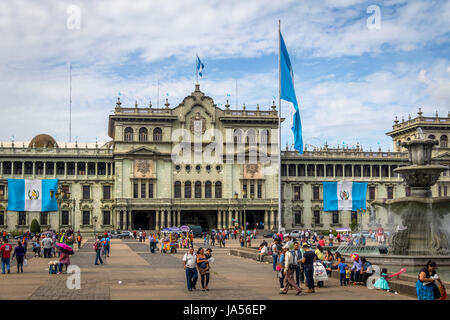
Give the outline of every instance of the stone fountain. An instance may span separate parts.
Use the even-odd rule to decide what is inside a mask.
[[[410,165],[398,168],[393,171],[400,174],[406,183],[411,189],[411,196],[395,199],[378,199],[372,202],[372,205],[384,207],[388,210],[388,214],[392,213],[401,219],[402,228],[393,234],[390,242],[389,254],[426,257],[445,256],[450,256],[449,226],[444,224],[444,216],[450,213],[450,197],[432,198],[431,188],[436,182],[442,172],[449,169],[447,166],[431,164],[432,147],[438,144],[438,140],[426,139],[420,127],[415,139],[401,145],[409,150]]]

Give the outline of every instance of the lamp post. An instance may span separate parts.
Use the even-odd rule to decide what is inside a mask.
[[[94,226],[93,224],[94,230],[94,237],[96,237],[96,224],[98,219],[97,216],[94,216],[93,218]]]
[[[247,248],[247,242],[246,240],[247,236],[247,226],[246,215],[246,211],[247,197],[246,199],[247,194],[244,190],[243,192],[243,196],[242,200],[243,206],[243,218],[244,236],[244,244]],[[239,194],[235,193],[235,199],[238,200],[238,195]],[[254,197],[254,195],[252,194],[250,196],[252,200]]]
[[[71,196],[69,192],[66,193],[61,187],[58,187],[58,189],[56,193],[55,194],[55,198],[57,199],[58,205],[58,232],[60,232],[61,220],[60,222],[61,212],[61,204],[63,199],[66,199]]]

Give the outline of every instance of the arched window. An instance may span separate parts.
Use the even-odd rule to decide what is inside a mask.
[[[235,129],[233,135],[234,139],[234,143],[241,143],[242,141],[242,130],[240,129]]]
[[[440,147],[443,148],[447,148],[448,146],[448,137],[446,135],[442,135],[440,138]]]
[[[201,183],[200,181],[196,181],[195,184],[195,198],[201,198],[202,194],[202,190]]]
[[[222,183],[219,181],[218,180],[215,184],[215,198],[222,198]]]
[[[147,128],[146,128],[143,127],[139,129],[139,141],[147,141],[148,139],[148,132]]]
[[[179,181],[175,181],[174,186],[174,194],[175,198],[181,198],[181,182]]]
[[[190,181],[186,181],[185,184],[185,189],[184,187],[185,194],[185,198],[191,198],[191,192],[192,190],[191,183]]]
[[[255,130],[251,128],[247,132],[247,141],[245,141],[249,144],[255,144],[256,142],[256,134]]]
[[[124,135],[124,140],[127,141],[133,141],[133,129],[131,127],[127,127],[125,130]]]
[[[212,196],[212,183],[210,181],[206,181],[205,186],[205,198],[211,198]]]
[[[260,131],[260,142],[264,144],[266,144],[269,140],[269,131],[265,129],[264,129]]]
[[[162,141],[162,129],[158,127],[153,130],[153,141]]]
[[[432,134],[427,137],[430,139],[436,139],[435,135],[432,135]]]

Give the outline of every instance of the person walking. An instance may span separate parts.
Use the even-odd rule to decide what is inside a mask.
[[[44,258],[50,258],[51,256],[51,252],[53,244],[53,242],[51,238],[47,236],[42,240],[42,244],[44,251]]]
[[[308,288],[308,293],[313,293],[315,292],[314,285],[314,280],[313,276],[314,272],[314,268],[313,266],[316,259],[316,255],[314,251],[311,250],[309,246],[307,244],[303,245],[304,252],[303,256],[302,261],[304,265],[304,269],[306,280],[306,281]]]
[[[7,237],[4,239],[4,243],[0,248],[1,257],[2,269],[2,274],[5,274],[5,267],[6,267],[8,275],[10,272],[10,257],[12,250],[12,246],[7,242],[9,241]]]
[[[80,231],[78,231],[77,238],[76,240],[78,245],[78,249],[80,249],[81,244],[82,240],[82,237]]]
[[[150,252],[153,253],[155,252],[155,246],[156,240],[154,235],[152,234],[150,234],[149,238],[149,242]]]
[[[283,281],[284,289],[279,293],[282,294],[287,294],[289,289],[289,287],[293,287],[297,292],[297,296],[298,295],[302,292],[302,289],[298,286],[294,280],[293,276],[294,272],[296,269],[297,262],[295,260],[296,256],[293,255],[292,251],[287,250],[285,254],[284,263],[284,283]]]
[[[12,259],[13,258],[16,257],[17,267],[17,273],[19,273],[19,269],[20,267],[20,272],[23,273],[23,266],[24,258],[26,258],[26,252],[24,247],[23,246],[21,241],[19,240],[17,245],[14,250]]]
[[[198,272],[199,272],[201,277],[202,291],[209,291],[208,287],[209,281],[209,263],[208,259],[205,254],[204,249],[200,247],[197,252],[197,256],[196,257]]]
[[[94,250],[96,253],[95,265],[98,265],[98,262],[99,260],[102,265],[103,263],[103,259],[102,261],[101,255],[102,247],[101,236],[98,236],[98,240],[97,238],[93,246]]]
[[[277,271],[276,268],[278,257],[281,250],[280,240],[277,237],[272,244],[271,246],[272,256],[273,262],[272,260],[273,266],[273,271]]]
[[[193,247],[190,247],[183,257],[182,260],[184,264],[184,268],[186,276],[187,283],[187,287],[189,291],[196,290],[196,283],[198,278],[197,267],[197,258]]]
[[[340,277],[340,286],[347,286],[346,275],[346,269],[348,269],[348,267],[346,263],[344,258],[343,257],[338,265],[338,266]]]
[[[104,253],[105,256],[109,257],[110,253],[110,238],[109,238],[107,233],[105,232],[103,237],[101,241],[102,241]]]
[[[304,282],[303,271],[301,267],[301,266],[303,255],[298,242],[294,240],[294,248],[291,252],[293,255],[293,263],[295,266],[295,270],[294,270],[296,278],[296,283],[300,288],[300,283]]]

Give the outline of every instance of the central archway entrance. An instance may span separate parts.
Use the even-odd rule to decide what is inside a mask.
[[[200,225],[203,232],[208,232],[212,229],[214,229],[217,223],[217,211],[201,210],[203,211],[181,211],[181,225]]]
[[[152,230],[152,226],[154,230],[154,212],[148,211],[133,211],[132,214],[132,221],[133,219],[132,229],[137,230],[141,229],[144,230]]]

